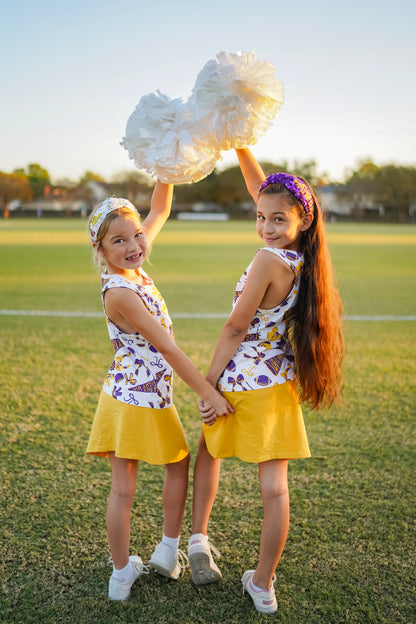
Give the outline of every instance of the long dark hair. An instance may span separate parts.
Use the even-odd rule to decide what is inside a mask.
[[[326,238],[323,217],[318,200],[307,182],[300,178],[310,188],[314,201],[313,220],[311,226],[301,234],[301,250],[304,255],[304,264],[301,272],[298,298],[291,312],[291,321],[290,338],[295,357],[296,374],[301,390],[300,399],[312,408],[328,407],[339,399],[342,387],[342,379],[341,364],[344,350],[341,319],[342,303],[336,286]],[[296,206],[301,217],[305,214],[303,206],[283,184],[269,184],[260,193],[273,194],[284,193],[291,204]]]

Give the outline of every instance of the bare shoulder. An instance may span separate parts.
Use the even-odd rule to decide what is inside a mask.
[[[140,296],[134,291],[128,288],[122,287],[113,287],[106,291],[105,296],[105,308],[107,313],[110,317],[119,314],[125,317],[128,312],[134,310],[136,314],[141,313],[146,314],[147,310]]]
[[[279,255],[263,249],[257,253],[255,258],[256,264],[255,274],[253,276],[254,280],[257,275],[259,280],[266,280],[268,286],[260,303],[259,307],[263,309],[272,309],[281,303],[288,294],[293,286],[295,276],[291,269],[288,265]]]
[[[105,291],[105,302],[115,302],[132,301],[138,298],[138,295],[131,289],[127,287],[119,286],[114,286]]]
[[[253,261],[253,268],[255,265],[257,270],[269,270],[281,277],[285,275],[293,279],[293,273],[290,267],[279,255],[266,250],[267,249],[260,249],[257,253]]]

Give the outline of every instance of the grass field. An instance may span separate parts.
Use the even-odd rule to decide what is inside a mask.
[[[79,623],[244,624],[274,621],[284,624],[412,624],[416,621],[415,556],[415,356],[416,321],[346,321],[345,389],[343,406],[320,413],[304,410],[313,458],[290,463],[291,530],[277,573],[278,615],[265,617],[255,612],[250,598],[241,596],[240,575],[256,562],[262,511],[255,466],[232,459],[223,462],[221,485],[212,517],[210,537],[221,553],[222,582],[196,589],[189,573],[172,583],[153,574],[138,580],[127,603],[115,604],[105,599],[111,567],[105,532],[105,512],[110,473],[107,460],[86,456],[85,451],[96,401],[112,355],[103,318],[0,315],[0,371],[3,381],[0,397],[1,432],[0,453],[0,623]],[[100,312],[99,279],[93,267],[84,222],[76,220],[12,220],[0,222],[0,309]],[[169,222],[154,246],[149,271],[164,295],[171,313],[229,312],[236,281],[259,245],[251,222],[195,223]],[[416,315],[416,226],[329,224],[329,241],[347,315]],[[141,465],[132,524],[132,550],[148,560],[161,534],[163,468]],[[176,341],[204,373],[224,320],[220,319],[175,318]],[[194,394],[176,378],[175,397],[194,457],[200,428]],[[181,539],[184,548],[190,532],[191,487]]]

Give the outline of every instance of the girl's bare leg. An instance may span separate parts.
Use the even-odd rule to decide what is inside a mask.
[[[194,469],[193,486],[193,509],[192,534],[200,533],[208,535],[208,523],[218,488],[219,482],[221,460],[213,458],[208,451],[203,433],[200,437],[198,451]]]
[[[272,583],[272,579],[285,545],[288,533],[290,512],[288,484],[287,478],[288,460],[272,460],[259,464],[259,477],[263,503],[264,515],[261,536],[260,554],[257,568],[253,578],[253,584],[262,589],[269,589]]]
[[[114,565],[116,569],[121,569],[127,565],[129,561],[130,523],[130,514],[136,488],[137,473],[138,461],[115,457],[114,452],[110,452],[110,460],[112,471],[112,481],[107,510],[107,532],[109,545]]]
[[[188,454],[184,459],[178,462],[165,465],[166,473],[162,496],[164,511],[164,525],[163,532],[168,537],[175,538],[179,536],[184,513],[188,487],[188,477],[189,471],[190,455]]]

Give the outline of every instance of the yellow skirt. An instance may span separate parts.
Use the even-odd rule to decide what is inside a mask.
[[[215,458],[231,457],[235,456],[246,462],[258,463],[274,459],[285,459],[311,457],[299,399],[296,381],[289,381],[281,385],[276,385],[269,388],[234,392],[221,392],[236,411],[228,416],[221,416],[213,426],[203,425],[204,434],[209,452]]]
[[[159,465],[181,461],[189,452],[183,428],[176,409],[173,405],[167,408],[156,409],[131,405],[119,401],[102,391],[94,418],[87,449],[87,453],[100,456],[108,456],[110,451],[114,451],[116,457],[141,460],[151,464]]]

